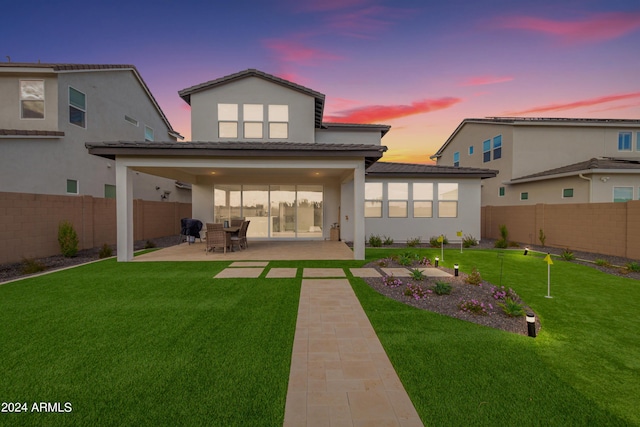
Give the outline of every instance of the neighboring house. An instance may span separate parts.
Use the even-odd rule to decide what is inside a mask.
[[[254,69],[250,69],[184,89],[178,93],[191,107],[193,142],[183,143],[165,142],[118,142],[86,144],[90,154],[117,160],[118,236],[118,260],[131,260],[133,223],[130,209],[132,197],[129,184],[133,171],[141,171],[190,183],[193,190],[193,217],[205,223],[243,217],[251,221],[247,236],[253,239],[329,239],[339,225],[342,240],[353,241],[355,259],[364,259],[365,237],[372,234],[386,235],[398,241],[419,237],[425,240],[432,236],[446,234],[453,239],[458,231],[480,237],[480,193],[481,179],[495,176],[495,171],[477,168],[454,168],[408,164],[376,163],[388,148],[380,143],[390,126],[374,124],[324,123],[323,118],[325,96],[313,90]]]
[[[88,141],[133,140],[176,140],[182,137],[173,129],[135,67],[131,65],[49,64],[34,63],[0,63],[0,191],[54,195],[88,195],[99,198],[115,198],[115,165],[113,161],[89,155],[84,144]],[[176,181],[140,173],[133,178],[133,196],[137,199],[191,202],[191,193],[189,186]]]
[[[640,120],[545,118],[486,118],[482,119],[465,119],[432,158],[437,160],[437,164],[458,167],[486,167],[500,171],[497,177],[484,180],[482,190],[482,206],[576,203],[621,202],[640,199]]]

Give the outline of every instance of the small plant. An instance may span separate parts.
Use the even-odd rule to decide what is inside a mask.
[[[497,240],[494,244],[495,249],[496,248],[500,248],[504,249],[508,247],[509,245],[508,238],[508,234],[509,236],[508,230],[505,224],[503,224],[499,226],[499,230],[501,237],[501,239]]]
[[[383,245],[384,245],[388,246],[393,244],[394,242],[394,241],[391,237],[385,236],[383,236]]]
[[[58,241],[62,255],[65,257],[72,257],[76,255],[78,251],[78,246],[79,242],[77,234],[72,225],[69,221],[64,221],[59,223],[58,230]]]
[[[22,274],[32,274],[40,272],[46,270],[46,266],[37,260],[24,258],[23,259],[21,270]]]
[[[104,243],[102,247],[99,252],[99,258],[101,259],[111,257],[113,252],[111,247],[105,243]]]
[[[418,259],[418,255],[412,252],[405,252],[399,255],[398,255],[396,260],[398,264],[405,266],[409,266],[410,265],[417,259]]]
[[[415,269],[411,269],[410,272],[412,279],[420,281],[425,279],[426,277],[422,271],[416,268]]]
[[[612,267],[612,264],[608,261],[604,259],[596,259],[594,262],[595,264],[599,266],[608,268]]]
[[[408,247],[414,247],[419,246],[421,242],[421,238],[419,237],[414,237],[416,238],[412,238],[408,239],[406,243]]]
[[[472,272],[466,276],[465,281],[467,284],[476,285],[476,286],[481,284],[482,280],[480,273],[475,266],[474,268],[473,266]]]
[[[465,235],[463,238],[462,243],[464,248],[468,248],[472,246],[476,246],[479,244],[478,243],[477,239],[470,235]]]
[[[431,247],[441,247],[441,245],[446,245],[450,243],[445,235],[440,235],[442,236],[434,236],[430,237],[429,243]],[[440,238],[442,238],[442,242],[439,241]]]
[[[625,265],[625,269],[629,272],[640,272],[640,264],[634,261],[626,264]]]
[[[145,249],[151,249],[156,247],[156,246],[155,242],[151,241],[152,240],[147,240],[145,244]]]
[[[503,311],[506,315],[510,317],[519,317],[524,316],[525,312],[524,311],[523,305],[516,301],[510,298],[506,298],[503,302],[496,303],[503,309]]]
[[[492,297],[496,300],[503,300],[510,299],[515,301],[519,301],[520,299],[516,292],[510,288],[508,290],[503,286],[499,287],[492,287],[491,291]]]
[[[441,281],[436,281],[435,285],[433,289],[436,294],[439,295],[449,295],[452,291],[452,287],[449,283]]]
[[[572,251],[571,251],[567,248],[562,252],[561,257],[566,261],[570,261],[574,259],[575,257]]]
[[[378,266],[382,267],[386,267],[389,265],[390,261],[390,259],[388,258],[384,258],[377,261]]]
[[[419,264],[425,266],[430,266],[432,265],[430,259],[426,257],[423,257],[423,258],[419,260]]]
[[[468,313],[475,315],[489,315],[489,310],[493,310],[492,304],[488,303],[486,304],[475,299],[465,300],[461,299],[458,305],[459,310]]]
[[[381,247],[382,245],[382,240],[380,236],[378,235],[374,235],[372,234],[369,238],[368,240],[369,246],[374,247]]]
[[[501,240],[496,240],[494,243],[494,247],[497,248],[502,249],[506,249],[508,246],[508,242],[504,240],[500,239]]]
[[[412,298],[416,300],[424,299],[433,292],[431,289],[427,289],[418,284],[408,284],[404,292],[404,295]]]
[[[399,278],[395,278],[392,273],[392,275],[386,276],[382,279],[384,285],[391,288],[394,288],[402,286],[402,282]]]
[[[542,248],[543,247],[545,246],[546,236],[543,230],[541,228],[539,231],[538,239],[540,240]]]

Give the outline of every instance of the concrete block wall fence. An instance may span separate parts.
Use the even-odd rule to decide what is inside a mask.
[[[19,262],[26,258],[40,258],[60,254],[57,238],[58,224],[62,221],[71,221],[78,236],[80,250],[100,247],[104,244],[114,245],[116,241],[116,199],[95,198],[91,196],[67,196],[0,192],[0,264]],[[134,200],[134,240],[145,240],[174,235],[178,236],[180,232],[180,218],[191,217],[191,204],[175,202]]]

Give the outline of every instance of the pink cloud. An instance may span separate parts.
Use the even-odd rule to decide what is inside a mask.
[[[513,116],[517,116],[535,113],[541,113],[570,110],[573,109],[593,106],[623,100],[638,98],[640,98],[640,92],[632,92],[634,93],[619,94],[587,99],[573,102],[540,106],[520,111],[515,111],[504,113],[506,115]]]
[[[330,122],[365,123],[379,123],[412,115],[430,112],[448,108],[462,101],[460,98],[447,97],[436,99],[427,99],[420,101],[413,102],[409,105],[373,105],[360,107],[339,112],[335,115],[331,116],[325,116],[325,121]]]
[[[510,76],[497,76],[486,75],[482,76],[477,76],[468,78],[460,83],[460,86],[477,86],[494,84],[506,82],[514,80],[514,78]]]
[[[279,39],[268,39],[263,41],[264,45],[269,49],[274,52],[279,61],[311,66],[316,65],[328,60],[338,60],[343,58],[339,56],[326,51],[324,51],[306,46],[298,42],[294,41]]]
[[[567,21],[552,20],[540,18],[523,16],[513,16],[501,18],[497,24],[503,28],[526,30],[557,36],[568,43],[574,43],[609,40],[617,38],[640,28],[640,12],[606,12],[592,15],[581,20]]]

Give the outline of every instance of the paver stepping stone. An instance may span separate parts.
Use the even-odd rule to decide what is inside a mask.
[[[268,261],[236,261],[229,265],[229,267],[265,267],[268,265]]]
[[[388,275],[392,275],[395,277],[409,277],[412,275],[411,274],[408,269],[404,268],[382,268],[383,271]]]
[[[317,278],[338,277],[346,277],[345,271],[341,268],[303,268],[303,277],[308,278]]]
[[[234,268],[226,268],[219,273],[213,278],[258,278],[264,270],[264,268],[251,268],[238,267]]]
[[[297,268],[271,268],[268,273],[267,272],[266,278],[295,278],[297,273]]]
[[[421,270],[425,276],[430,277],[452,277],[452,275],[451,274],[437,268],[419,268],[420,272]]]
[[[351,273],[356,277],[364,278],[369,277],[381,277],[380,273],[375,269],[373,268],[350,268]]]

